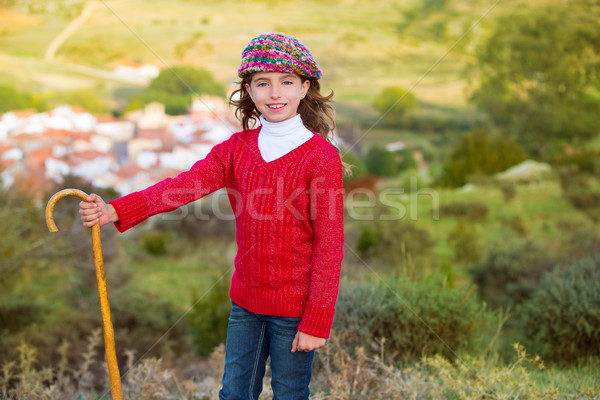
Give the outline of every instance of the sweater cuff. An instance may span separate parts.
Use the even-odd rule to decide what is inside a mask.
[[[109,202],[115,209],[120,220],[114,223],[114,224],[119,232],[123,232],[142,222],[148,218],[149,214],[143,197],[138,191]]]
[[[331,307],[327,307],[308,302],[306,305],[302,319],[297,329],[310,335],[323,338],[329,338],[331,328],[335,311],[335,308]]]

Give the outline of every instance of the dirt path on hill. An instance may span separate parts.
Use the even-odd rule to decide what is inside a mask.
[[[89,19],[93,12],[102,3],[95,1],[90,1],[83,7],[81,14],[70,22],[50,44],[47,49],[45,55],[45,60],[48,62],[52,62],[56,53],[60,47],[69,37],[72,34]]]

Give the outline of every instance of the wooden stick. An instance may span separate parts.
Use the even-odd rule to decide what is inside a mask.
[[[114,334],[109,305],[104,267],[102,255],[101,240],[101,232],[99,224],[95,224],[92,228],[92,242],[100,305],[102,319],[104,331],[105,350],[111,388],[111,395],[113,400],[122,400],[123,396],[119,370],[116,356]],[[58,231],[53,218],[53,210],[55,205],[61,198],[72,195],[84,200],[89,196],[84,192],[77,189],[65,189],[58,192],[50,198],[47,205],[45,214],[46,222],[50,232],[56,232]]]

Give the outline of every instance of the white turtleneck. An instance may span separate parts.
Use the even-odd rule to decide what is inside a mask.
[[[260,119],[262,127],[258,136],[258,145],[261,155],[266,162],[270,162],[283,156],[301,145],[311,139],[314,134],[305,127],[299,114],[294,117],[281,122],[268,122],[261,114]]]

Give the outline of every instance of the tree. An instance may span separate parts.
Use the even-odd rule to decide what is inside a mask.
[[[18,92],[13,88],[9,86],[2,85],[0,88],[0,112],[4,112],[13,110],[24,109],[30,106],[30,103],[26,95]]]
[[[578,143],[599,133],[600,97],[600,32],[600,5],[589,0],[573,0],[560,5],[556,4],[545,8],[529,8],[517,14],[512,14],[500,19],[494,32],[477,52],[478,85],[472,93],[472,99],[476,105],[488,112],[497,123],[510,127],[528,149],[539,155],[544,155],[558,142]]]
[[[192,95],[197,94],[205,94],[219,96],[224,96],[224,88],[217,82],[209,71],[197,68],[181,66],[163,70],[159,74],[155,79],[151,81],[146,91],[131,97],[127,110],[131,110],[139,107],[151,102],[157,101],[164,104],[166,113],[171,115],[184,114],[192,100]]]
[[[384,148],[378,146],[374,146],[369,149],[365,159],[365,162],[368,173],[377,176],[395,176],[398,171],[398,166],[396,160],[396,155],[392,152],[389,151]]]
[[[62,95],[62,101],[67,104],[78,105],[84,108],[89,112],[94,114],[109,113],[110,109],[108,102],[102,99],[94,89],[79,89],[73,91],[67,92]]]
[[[408,111],[418,107],[418,102],[414,94],[399,86],[394,86],[392,87],[386,87],[375,100],[374,105],[375,109],[381,113],[381,115],[385,122],[391,125],[399,125],[406,116]]]
[[[183,66],[162,70],[156,78],[152,80],[148,88],[149,91],[169,93],[174,95],[210,94],[209,95],[221,96],[225,94],[222,86],[214,80],[214,78],[210,72],[205,69]]]
[[[97,93],[99,92],[91,88],[81,88],[76,90],[60,92],[46,93],[37,93],[34,99],[35,106],[38,111],[48,111],[66,104],[74,106],[80,106],[92,114],[102,114],[111,113],[110,103]]]
[[[526,151],[521,146],[511,139],[500,136],[496,136],[488,135],[486,131],[480,129],[472,132],[465,137],[462,142],[452,153],[445,165],[442,178],[442,183],[451,187],[459,187],[466,183],[469,176],[480,174],[487,175],[500,172],[527,159]]]

